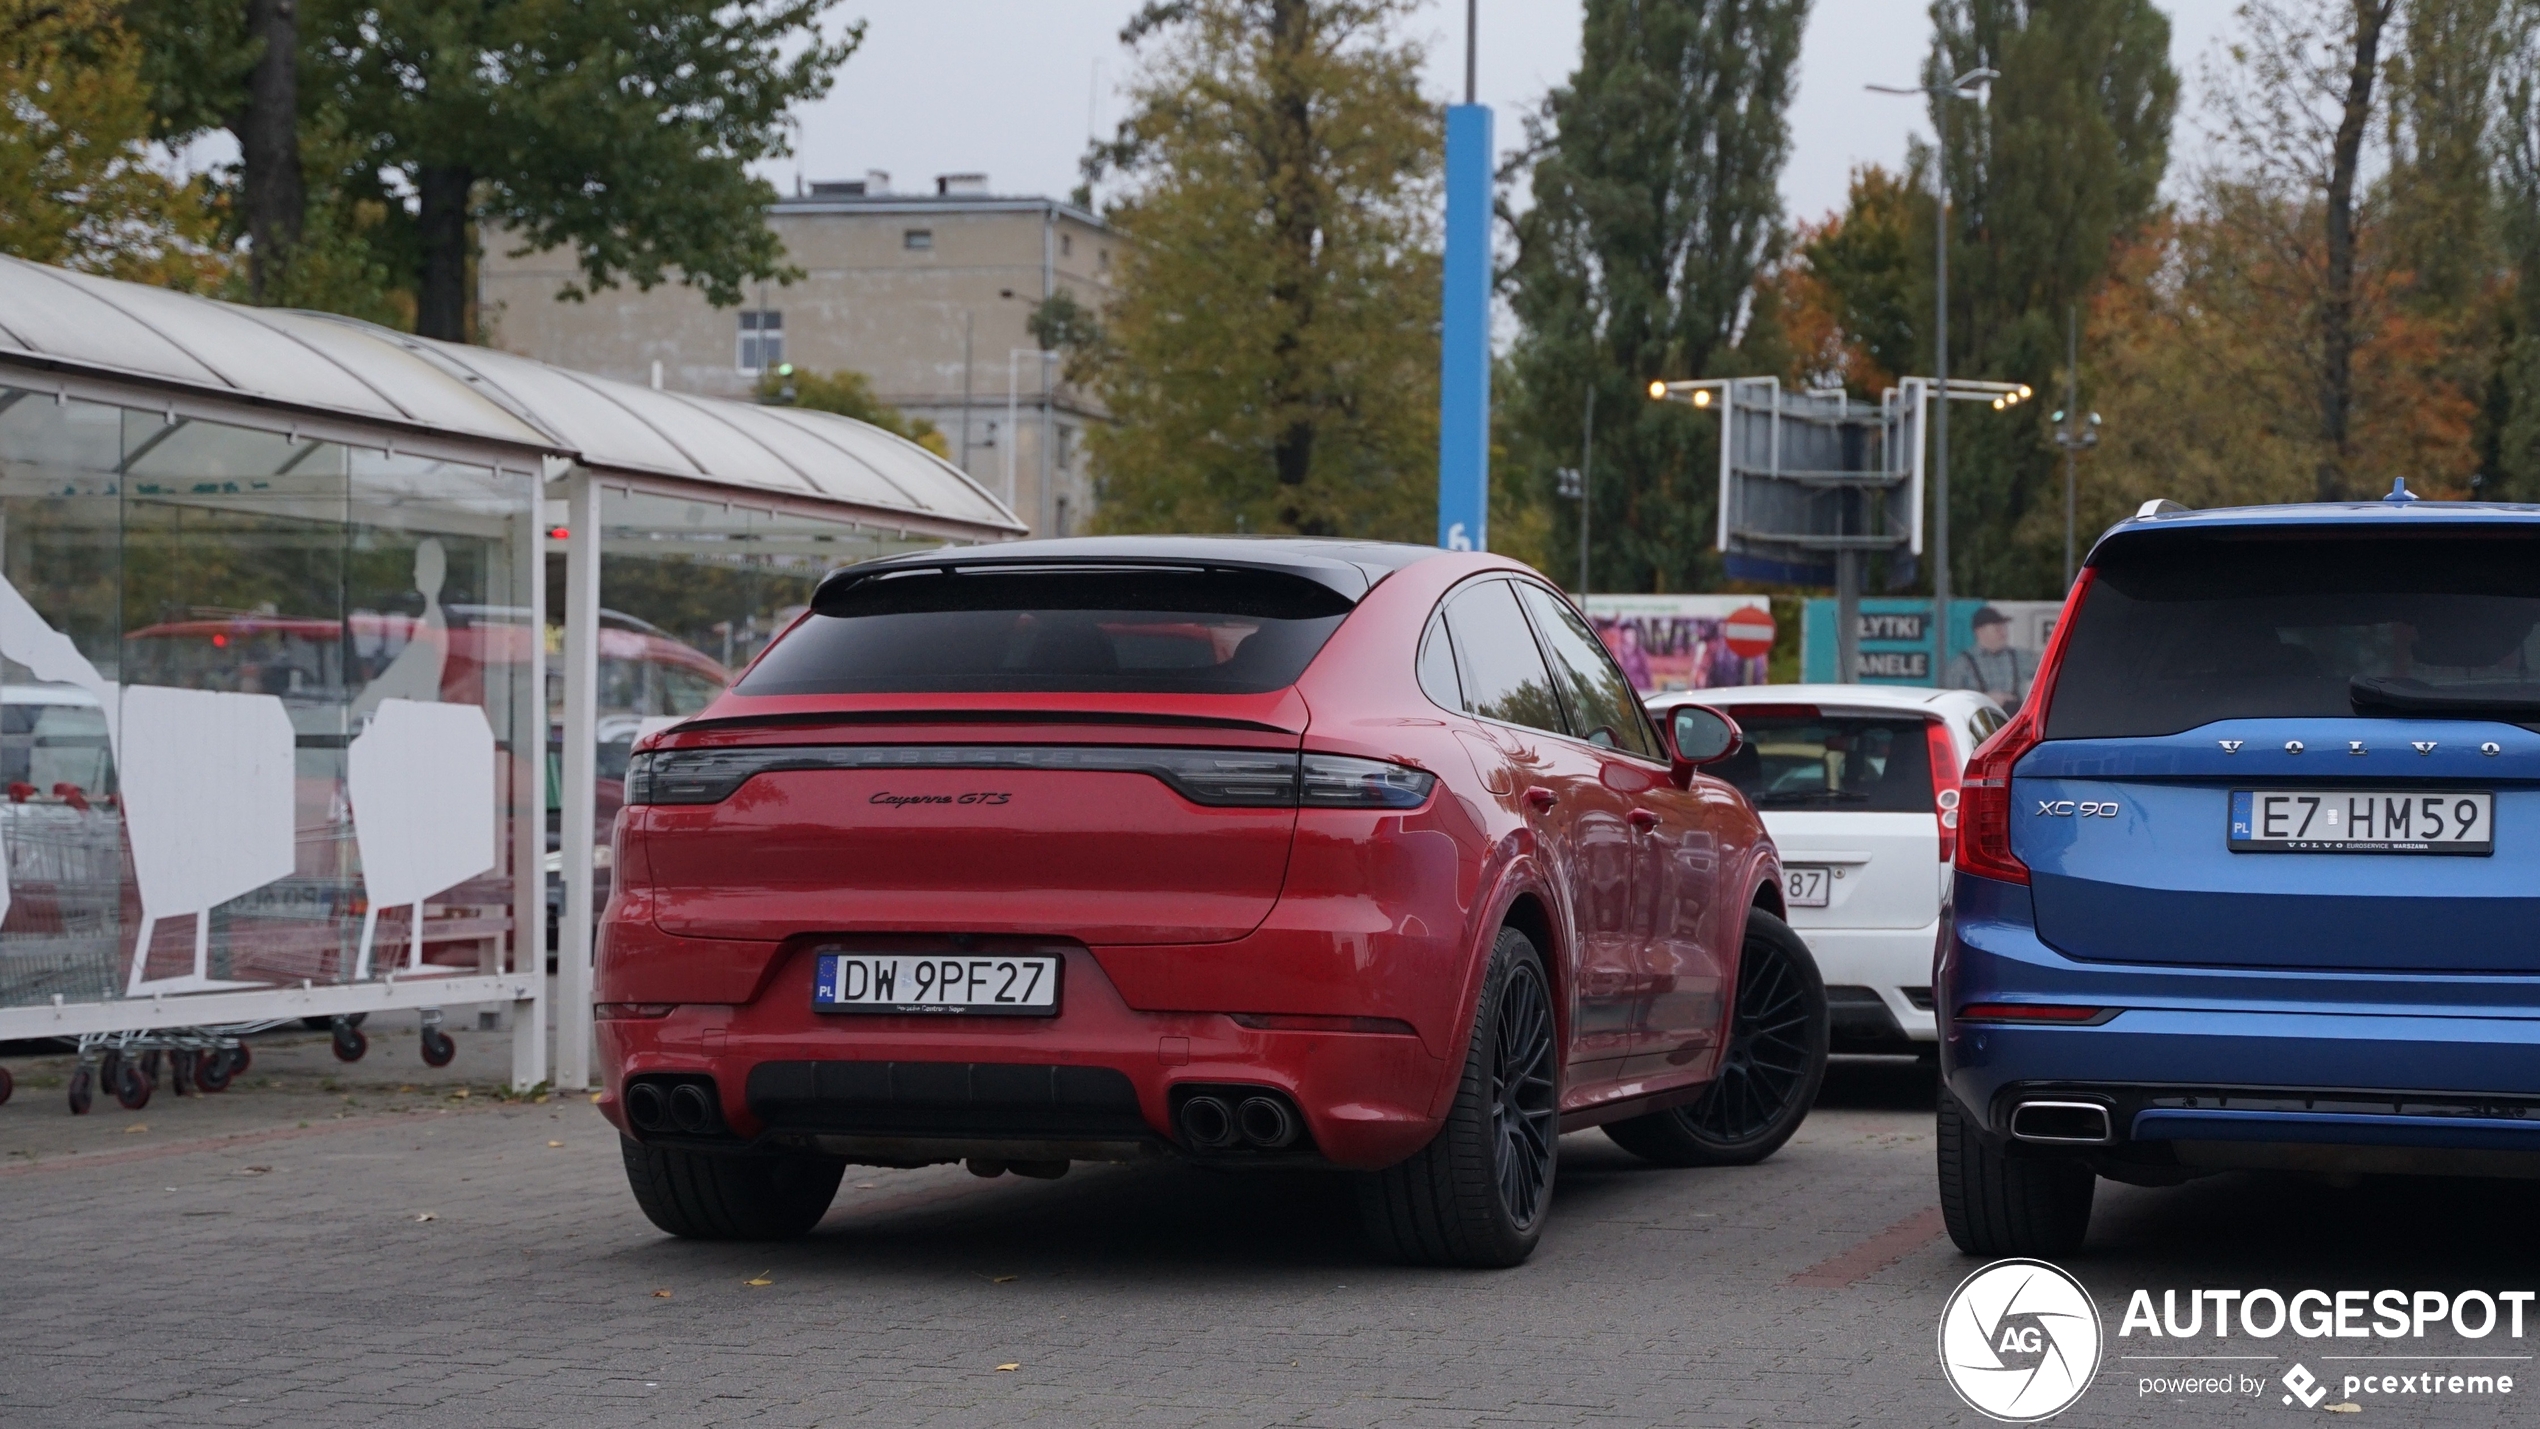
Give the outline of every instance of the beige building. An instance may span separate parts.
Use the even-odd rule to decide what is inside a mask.
[[[1026,320],[1048,296],[1065,290],[1089,308],[1106,304],[1121,239],[1087,211],[1044,198],[994,196],[982,175],[946,175],[923,194],[892,193],[887,174],[856,181],[817,184],[776,204],[768,220],[804,277],[789,285],[761,284],[738,309],[713,309],[695,289],[668,283],[645,293],[626,285],[570,303],[555,296],[576,275],[566,250],[509,258],[500,235],[489,235],[479,273],[480,312],[491,345],[566,367],[682,392],[747,398],[764,371],[784,361],[819,374],[847,368],[866,373],[880,398],[941,428],[953,459],[1041,535],[1081,532],[1094,497],[1082,441],[1085,425],[1105,418],[1092,396],[1068,384],[1031,335]]]

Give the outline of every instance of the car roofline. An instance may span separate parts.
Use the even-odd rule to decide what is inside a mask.
[[[1387,576],[1416,562],[1447,554],[1443,549],[1388,542],[1309,537],[1173,536],[1113,536],[1032,540],[904,553],[837,568],[825,574],[812,600],[816,608],[824,595],[881,576],[915,570],[1008,569],[1098,567],[1202,568],[1270,572],[1310,580],[1356,604]]]

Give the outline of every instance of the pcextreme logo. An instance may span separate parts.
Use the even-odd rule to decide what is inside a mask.
[[[2058,1267],[2038,1260],[2008,1259],[1984,1266],[1961,1283],[1945,1305],[1937,1341],[1944,1375],[1962,1400],[1977,1412],[2006,1423],[2035,1423],[2054,1417],[2079,1400],[2097,1372],[2103,1352],[2102,1327],[2095,1305],[2081,1283]]]

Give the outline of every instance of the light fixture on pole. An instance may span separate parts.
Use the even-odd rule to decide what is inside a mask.
[[[2066,473],[2064,587],[2069,592],[2075,575],[2076,546],[2077,456],[2080,451],[2095,448],[2099,441],[2100,416],[2097,412],[2080,413],[2077,391],[2078,318],[2076,305],[2068,314],[2067,400],[2063,408],[2052,414],[2055,442],[2064,450]]]
[[[1948,179],[1948,109],[1951,99],[1984,101],[1984,86],[2001,75],[1989,66],[1966,71],[1945,84],[1910,87],[1865,86],[1875,93],[1930,97],[1938,136],[1934,164],[1938,200],[1935,239],[1937,283],[1935,334],[1935,382],[1939,401],[1934,416],[1933,502],[1934,607],[1946,644],[1951,586],[1949,539],[1948,437],[1947,428],[1950,379],[1948,364],[1948,254],[1951,231]]]

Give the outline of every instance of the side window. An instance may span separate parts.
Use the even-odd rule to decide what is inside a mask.
[[[1468,587],[1450,599],[1445,612],[1461,674],[1462,707],[1471,714],[1558,733],[1567,731],[1549,671],[1508,582],[1488,579]]]
[[[1632,690],[1604,647],[1567,603],[1544,588],[1520,582],[1516,586],[1552,660],[1573,731],[1589,741],[1653,759],[1660,759],[1654,739]]]
[[[1442,612],[1432,616],[1421,642],[1417,658],[1417,675],[1421,688],[1431,701],[1445,709],[1460,710],[1464,708],[1452,645]]]

